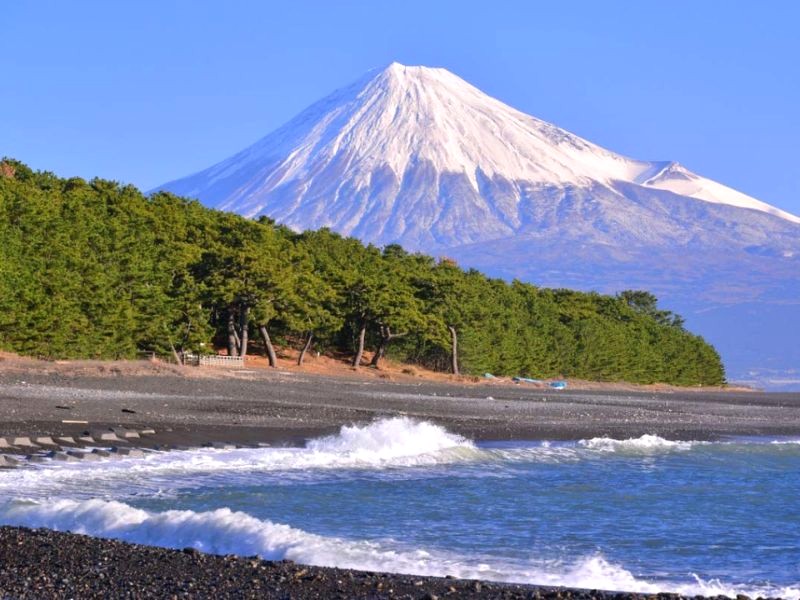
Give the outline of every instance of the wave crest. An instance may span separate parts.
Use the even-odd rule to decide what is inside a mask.
[[[624,568],[607,560],[601,555],[578,558],[570,562],[537,560],[491,564],[444,553],[398,547],[389,542],[344,539],[313,534],[291,526],[258,519],[248,514],[224,508],[211,511],[172,510],[154,514],[120,502],[94,499],[85,501],[59,500],[51,502],[12,501],[0,507],[0,522],[12,525],[49,528],[123,540],[129,542],[173,548],[192,547],[205,552],[220,554],[257,555],[270,560],[288,559],[306,564],[434,576],[450,575],[463,578],[648,593],[655,593],[668,590],[686,595],[727,595],[733,597],[738,593],[767,597],[800,598],[800,590],[788,587],[780,589],[768,588],[737,589],[717,581],[704,581],[696,576],[691,582],[653,582],[642,580]]]
[[[117,497],[120,482],[129,493],[152,493],[161,487],[194,487],[198,476],[210,477],[249,478],[255,473],[287,472],[297,476],[312,476],[314,472],[342,469],[362,469],[377,470],[410,467],[425,467],[476,460],[486,456],[470,441],[430,422],[418,421],[405,417],[383,419],[364,425],[343,426],[338,434],[312,440],[303,448],[245,448],[226,450],[208,448],[174,452],[151,453],[140,459],[83,463],[46,463],[10,473],[0,473],[0,495],[36,497],[57,496],[69,491],[73,498],[76,492],[84,497]]]
[[[589,449],[604,452],[615,452],[632,454],[641,453],[655,453],[675,451],[686,451],[703,442],[689,441],[676,441],[668,440],[656,435],[646,434],[636,438],[631,438],[620,440],[607,437],[599,437],[580,441],[579,445]]]
[[[364,426],[343,426],[338,434],[309,441],[305,447],[313,453],[332,456],[347,457],[355,463],[372,464],[390,462],[394,460],[425,455],[432,455],[449,449],[458,448],[475,449],[474,444],[461,436],[448,432],[442,427],[426,421],[418,421],[405,417],[396,417],[376,421]]]

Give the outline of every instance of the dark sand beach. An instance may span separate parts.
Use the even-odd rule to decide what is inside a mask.
[[[0,362],[0,435],[71,434],[114,427],[153,427],[164,443],[194,445],[209,441],[228,441],[236,443],[301,443],[304,439],[337,431],[342,425],[401,415],[432,421],[475,440],[530,439],[566,440],[606,436],[623,439],[653,433],[669,439],[713,439],[733,435],[800,435],[800,393],[775,394],[752,391],[612,388],[558,390],[526,384],[491,381],[481,383],[436,381],[412,377],[385,379],[366,368],[363,375],[328,376],[281,370],[253,369],[224,371],[151,367],[130,374],[122,367],[54,368],[37,361],[29,368],[4,368]]]
[[[714,390],[581,389],[560,391],[523,384],[431,381],[413,377],[386,379],[374,373],[338,377],[269,370],[187,372],[173,367],[150,367],[132,372],[124,366],[59,367],[37,362],[24,367],[7,365],[0,370],[0,436],[73,435],[123,428],[127,430],[151,428],[155,433],[123,443],[163,448],[201,445],[209,442],[299,444],[308,438],[335,432],[341,425],[401,415],[435,422],[472,439],[575,439],[603,436],[622,438],[653,434],[672,439],[712,439],[735,435],[800,435],[800,395]],[[186,597],[243,598],[590,598],[612,597],[604,593],[351,571],[161,549],[40,530],[36,531],[0,527],[0,598]],[[3,453],[30,454],[31,449],[13,448]]]

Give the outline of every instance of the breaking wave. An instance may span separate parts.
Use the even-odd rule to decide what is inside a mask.
[[[752,596],[800,598],[800,590],[792,588],[760,588],[744,589],[697,578],[684,582],[662,581],[656,582],[640,579],[626,569],[607,560],[600,554],[578,558],[571,562],[552,560],[532,560],[528,562],[500,562],[496,559],[473,559],[420,549],[403,548],[390,541],[354,540],[322,536],[225,508],[203,512],[180,510],[149,512],[121,502],[93,499],[84,501],[64,500],[45,502],[15,500],[0,505],[0,519],[3,524],[47,528],[123,540],[128,542],[174,548],[192,547],[201,551],[218,554],[258,555],[269,560],[288,559],[305,564],[435,576],[451,575],[456,577],[546,585],[652,593],[666,590],[688,595],[709,595],[746,593]]]
[[[456,577],[649,593],[672,591],[687,595],[778,596],[800,600],[798,587],[740,586],[717,580],[704,580],[685,573],[646,579],[597,553],[559,560],[518,552],[515,558],[484,555],[479,547],[460,555],[443,549],[412,547],[391,539],[359,539],[325,536],[223,507],[193,506],[196,510],[162,510],[171,506],[171,493],[190,488],[204,492],[212,487],[247,487],[259,475],[274,484],[294,477],[315,482],[356,472],[356,477],[404,477],[420,468],[450,476],[460,472],[470,478],[493,477],[522,463],[568,463],[601,461],[613,455],[651,461],[653,457],[705,448],[710,452],[753,451],[749,441],[720,443],[672,441],[653,435],[621,440],[603,437],[574,442],[478,445],[433,423],[402,417],[343,427],[337,434],[309,441],[304,448],[200,449],[180,452],[148,453],[144,458],[87,463],[50,463],[0,473],[0,524],[53,528],[145,544],[177,548],[190,546],[209,553],[259,555],[268,559],[290,559],[301,563],[423,575],[452,575]],[[775,440],[782,446],[761,443],[759,452],[769,450],[794,456],[798,440]],[[168,504],[137,509],[135,496],[150,498],[163,492]]]
[[[390,463],[408,464],[410,458],[413,464],[419,457],[432,456],[445,450],[457,448],[474,449],[474,444],[461,436],[447,432],[444,428],[426,421],[418,421],[405,417],[378,420],[366,426],[344,426],[337,435],[312,440],[306,445],[306,449],[313,457],[321,457],[323,463],[338,463],[343,460],[356,465],[378,465]]]
[[[482,455],[472,442],[433,423],[400,417],[380,420],[366,425],[343,426],[338,434],[309,441],[305,448],[242,448],[227,450],[206,448],[184,451],[148,453],[144,458],[80,463],[45,463],[6,474],[0,473],[0,493],[33,498],[58,495],[71,488],[80,496],[121,495],[117,485],[123,485],[128,493],[152,492],[160,487],[193,487],[197,477],[239,477],[247,479],[254,473],[287,472],[302,476],[323,470],[360,469],[374,470],[429,466],[474,460]]]
[[[217,449],[206,448],[183,451],[147,453],[145,457],[82,463],[43,463],[5,473],[0,472],[0,496],[36,498],[65,496],[75,498],[110,497],[119,499],[128,496],[157,493],[161,490],[171,490],[248,482],[257,473],[267,477],[273,474],[294,479],[311,479],[348,470],[361,470],[377,477],[402,477],[403,470],[455,465],[472,465],[471,477],[501,477],[505,469],[523,463],[572,463],[614,454],[637,457],[687,451],[709,442],[672,441],[653,435],[621,440],[603,437],[575,442],[544,442],[506,446],[481,446],[434,423],[403,417],[381,419],[365,425],[343,426],[337,434],[311,440],[302,448],[261,447],[257,448]]]
[[[671,441],[656,435],[645,434],[640,437],[621,440],[605,437],[594,438],[580,441],[579,445],[586,448],[602,452],[616,452],[630,454],[644,453],[651,454],[663,452],[682,451],[691,450],[695,445],[705,444],[705,442],[689,441]]]

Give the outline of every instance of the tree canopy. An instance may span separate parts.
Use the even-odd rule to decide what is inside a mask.
[[[100,179],[60,178],[48,172],[35,172],[16,160],[0,161],[0,347],[28,355],[70,358],[129,358],[144,350],[161,354],[226,348],[229,353],[272,352],[272,340],[352,353],[354,364],[361,364],[365,349],[373,350],[373,366],[385,355],[443,370],[543,377],[567,376],[587,379],[710,385],[724,383],[724,371],[718,353],[703,339],[688,332],[679,316],[659,308],[650,292],[629,290],[615,296],[540,288],[530,284],[489,278],[474,270],[464,270],[451,261],[408,252],[395,244],[380,249],[324,229],[296,234],[266,218],[254,220],[202,207],[198,202],[161,192],[147,197],[134,187]]]

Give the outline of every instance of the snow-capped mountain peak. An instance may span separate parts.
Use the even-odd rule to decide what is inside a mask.
[[[629,184],[653,196],[665,192],[702,201],[758,211],[798,224],[800,218],[697,175],[675,163],[640,161],[616,154],[546,122],[523,113],[491,97],[445,69],[393,64],[372,72],[307,108],[291,121],[238,154],[195,175],[166,184],[162,188],[198,198],[212,206],[251,216],[265,214],[298,229],[326,226],[379,243],[399,242],[423,250],[515,235],[542,226],[541,201],[554,202],[578,189],[607,198],[602,210],[626,213],[629,193],[620,187]]]

